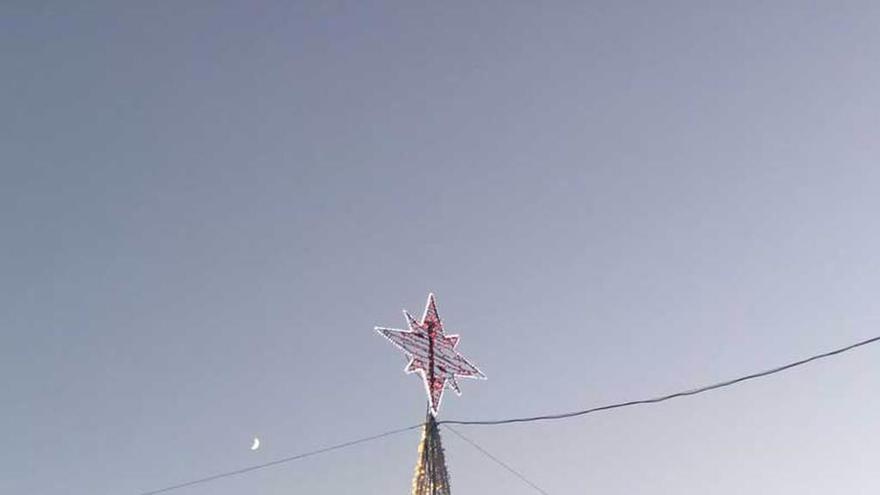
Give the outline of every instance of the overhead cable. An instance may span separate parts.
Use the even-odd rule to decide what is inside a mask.
[[[652,398],[634,400],[595,407],[571,412],[514,418],[486,420],[447,420],[437,421],[437,425],[443,425],[457,435],[462,436],[452,429],[448,425],[464,425],[481,426],[500,425],[566,419],[614,409],[640,405],[653,404],[684,397],[696,395],[755,379],[765,377],[816,361],[838,355],[880,341],[880,335],[856,343],[773,368],[701,387]],[[154,495],[246,473],[281,464],[292,462],[323,453],[346,448],[423,427],[424,423],[417,424],[346,442],[244,468],[214,475],[142,493],[139,495]]]

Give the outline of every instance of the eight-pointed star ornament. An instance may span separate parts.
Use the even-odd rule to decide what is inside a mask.
[[[417,321],[404,309],[404,314],[410,330],[405,330],[377,327],[375,329],[399,348],[409,357],[410,361],[404,369],[406,373],[419,373],[422,378],[428,398],[431,413],[436,416],[438,412],[444,390],[448,386],[460,396],[461,392],[455,378],[462,377],[485,379],[485,375],[455,350],[459,340],[458,335],[445,335],[442,321],[438,315],[434,294],[430,293],[421,321]]]

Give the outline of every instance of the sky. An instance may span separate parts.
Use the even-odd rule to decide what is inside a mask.
[[[561,412],[664,394],[753,372],[880,334],[880,229],[880,6],[875,2],[98,2],[5,1],[0,8],[0,341],[0,493],[133,495],[417,423],[423,419],[426,398],[418,377],[402,373],[406,358],[373,330],[373,326],[403,327],[402,308],[418,314],[432,290],[448,331],[462,335],[458,349],[487,375],[488,381],[461,380],[463,396],[445,396],[440,419],[490,419]],[[847,355],[698,397],[556,422],[457,429],[551,494],[873,494],[878,492],[880,349],[866,347]],[[411,432],[174,492],[181,495],[409,493],[419,433]],[[535,491],[448,432],[444,439],[454,494],[529,494]]]

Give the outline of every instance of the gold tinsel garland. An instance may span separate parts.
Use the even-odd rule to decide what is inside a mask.
[[[433,415],[429,412],[422,432],[422,436],[419,448],[419,457],[414,473],[412,495],[451,495],[449,479],[439,430]]]

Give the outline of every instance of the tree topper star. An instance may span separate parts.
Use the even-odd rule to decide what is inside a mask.
[[[438,315],[434,293],[428,295],[426,307],[420,322],[416,321],[406,310],[403,311],[410,330],[405,330],[375,327],[376,330],[404,352],[411,359],[404,369],[406,373],[419,373],[422,377],[432,414],[437,416],[444,389],[448,386],[461,396],[461,392],[456,381],[456,376],[472,378],[485,379],[485,375],[458,353],[455,348],[459,341],[458,335],[445,335],[442,322]]]

